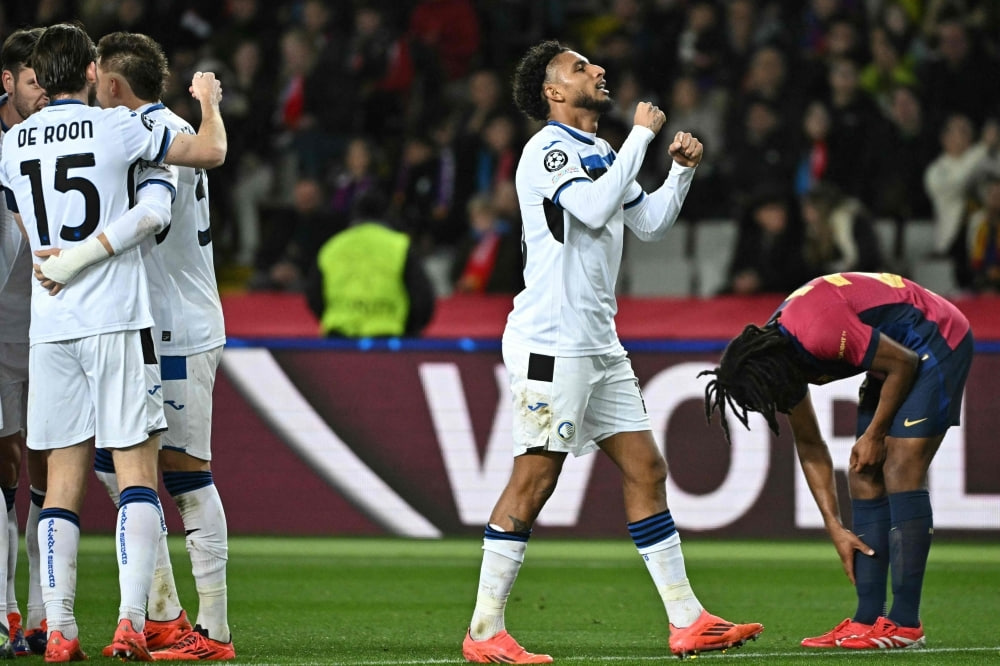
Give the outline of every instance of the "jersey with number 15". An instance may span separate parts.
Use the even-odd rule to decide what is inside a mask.
[[[129,171],[135,160],[162,161],[175,135],[170,129],[147,120],[123,107],[106,110],[87,106],[77,100],[57,100],[13,128],[4,141],[0,177],[11,210],[20,213],[33,252],[43,249],[72,247],[102,232],[107,226],[127,212],[130,204]],[[30,336],[31,344],[72,339],[114,331],[143,329],[152,325],[147,281],[138,246],[84,269],[57,296],[51,296],[36,280],[33,285]]]

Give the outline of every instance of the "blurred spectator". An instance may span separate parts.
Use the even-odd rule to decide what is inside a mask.
[[[271,162],[274,154],[273,147],[274,91],[261,84],[260,71],[262,54],[256,40],[246,40],[237,45],[228,68],[232,73],[225,77],[225,93],[222,104],[229,143],[227,159],[223,166],[213,171],[213,203],[221,208],[219,218],[223,226],[218,237],[237,265],[250,267],[260,244],[260,206],[270,200],[274,178]]]
[[[884,131],[885,122],[876,104],[859,85],[858,68],[854,61],[846,58],[840,58],[831,63],[829,72],[830,92],[827,100],[831,121],[826,179],[840,187],[846,193],[866,201],[872,200],[870,189],[877,157],[876,153],[877,141]]]
[[[457,293],[515,293],[523,289],[523,280],[520,230],[520,220],[507,218],[501,215],[488,194],[477,194],[470,199],[467,206],[469,231],[458,247],[451,276]],[[513,183],[507,183],[500,188],[513,189]]]
[[[281,38],[281,65],[280,84],[278,96],[278,111],[279,125],[293,137],[302,127],[305,105],[305,81],[315,66],[316,55],[314,47],[304,31],[298,28],[294,28],[285,32]]]
[[[262,50],[262,68],[264,76],[275,76],[281,25],[274,17],[275,3],[266,3],[261,0],[228,0],[224,3],[220,3],[224,10],[221,22],[217,29],[211,33],[210,43],[212,51],[216,58],[225,62],[230,62],[239,44],[249,40],[256,40]],[[197,11],[201,13],[203,9],[199,7]]]
[[[758,35],[757,16],[757,6],[755,0],[732,0],[725,4],[725,14],[722,32],[724,39],[724,48],[723,65],[720,69],[721,84],[726,87],[735,87],[735,83],[743,79],[746,65],[750,60],[752,52],[763,44]]]
[[[725,49],[725,39],[720,23],[717,4],[708,0],[695,0],[687,10],[687,21],[678,39],[677,59],[679,66],[679,74],[694,77],[700,87],[707,88],[718,84],[719,69],[724,59]]]
[[[742,133],[728,132],[726,142],[727,147],[726,156],[722,164],[724,175],[731,187],[731,201],[738,207],[745,205],[751,193],[762,188],[777,189],[790,189],[795,167],[795,149],[788,130],[783,123],[775,105],[764,100],[756,100],[746,108]]]
[[[876,272],[885,269],[872,217],[863,204],[855,198],[843,195],[834,185],[819,183],[801,197],[801,211],[805,226],[804,259],[809,269],[809,278],[830,273],[847,271]]]
[[[518,125],[512,116],[505,114],[497,114],[488,121],[482,131],[480,148],[477,155],[476,172],[476,192],[490,194],[501,182],[513,182],[515,171],[520,154],[521,140],[518,134]]]
[[[408,234],[391,228],[386,221],[384,197],[373,189],[359,198],[350,226],[325,242],[313,258],[306,290],[308,304],[319,319],[322,335],[336,337],[416,336],[430,321],[434,307],[433,289]]]
[[[786,192],[769,188],[755,194],[740,218],[736,246],[728,272],[727,286],[722,293],[743,294],[770,293],[786,293],[796,288],[811,277],[803,259],[803,233],[801,221],[797,213],[797,208]]]
[[[304,280],[311,269],[320,246],[330,237],[344,228],[325,204],[326,198],[320,182],[310,178],[302,178],[295,184],[293,192],[293,207],[291,211],[273,213],[276,218],[269,221],[268,231],[257,257],[255,273],[251,280],[250,288],[301,291],[304,286]]]
[[[911,219],[930,219],[932,215],[931,204],[924,186],[924,172],[936,156],[938,151],[934,134],[924,121],[922,103],[915,90],[905,86],[899,86],[892,91],[887,124],[876,145],[877,165],[874,171],[873,196],[870,202],[877,216],[894,218],[901,225]],[[883,248],[896,254],[897,248]]]
[[[823,29],[817,42],[807,45],[804,61],[801,66],[800,84],[808,98],[822,98],[831,95],[829,74],[834,63],[843,60],[849,60],[857,65],[867,60],[859,26],[852,14],[837,9],[815,27]],[[829,0],[813,0],[813,8],[821,4],[828,7],[839,3]]]
[[[450,82],[464,77],[475,63],[480,49],[480,33],[479,18],[471,0],[419,0],[410,15],[408,32],[411,39],[422,45],[434,54],[443,72]]]
[[[355,129],[369,136],[397,136],[405,129],[406,105],[416,74],[411,50],[407,42],[387,18],[387,10],[376,2],[358,4],[355,9],[353,28],[344,58],[348,79],[357,90]]]
[[[882,27],[877,26],[869,32],[870,46],[872,56],[871,60],[860,72],[860,85],[876,102],[884,114],[888,114],[892,103],[892,93],[898,86],[914,86],[917,82],[912,63],[902,51],[904,45],[895,43],[888,31]]]
[[[351,140],[346,149],[343,166],[334,177],[330,199],[330,210],[338,220],[338,226],[346,226],[360,197],[370,191],[379,189],[379,172],[375,162],[374,148],[368,140],[359,136]]]
[[[774,105],[780,105],[786,117],[793,118],[798,116],[799,94],[790,84],[786,55],[774,45],[766,45],[755,51],[747,67],[745,75],[739,84],[731,103],[733,123],[733,128],[736,133],[740,132],[740,120],[745,114],[747,106],[757,101],[762,101]]]
[[[995,149],[1000,139],[1000,133],[994,125],[985,133],[980,143],[974,144],[974,128],[969,118],[963,115],[952,115],[945,123],[940,135],[941,152],[925,171],[924,178],[925,187],[933,206],[935,230],[934,239],[934,253],[940,256],[947,256],[955,250],[955,244],[965,221],[968,208],[971,181],[976,169],[986,156],[991,147]]]
[[[798,162],[796,168],[794,190],[799,197],[809,191],[822,180],[826,174],[829,161],[829,137],[831,126],[830,114],[825,104],[819,100],[813,100],[806,108],[802,121],[802,141],[798,154]]]
[[[719,160],[725,152],[722,103],[718,98],[703,94],[694,77],[684,76],[675,80],[672,87],[669,106],[666,111],[667,120],[659,135],[666,138],[660,142],[659,158],[653,169],[657,175],[666,173],[673,161],[668,152],[670,142],[678,131],[690,132],[701,140],[704,150],[703,158],[694,176],[694,181],[684,204],[683,218],[694,220],[731,214],[723,199],[717,195],[723,186],[719,174]],[[660,183],[650,183],[650,190],[657,188]]]
[[[454,245],[458,238],[450,234],[450,224],[442,228],[440,223],[447,222],[447,216],[441,207],[441,194],[443,185],[441,164],[434,139],[426,133],[416,133],[406,138],[395,176],[390,207],[390,218],[397,222],[400,229],[411,235],[418,250],[423,253],[430,253],[437,244]]]
[[[980,187],[980,197],[984,205],[970,217],[967,239],[968,269],[968,282],[973,290],[980,293],[1000,293],[1000,172],[994,172],[987,175],[983,180]]]
[[[994,55],[972,43],[967,29],[959,15],[946,16],[934,29],[935,47],[933,55],[917,72],[931,116],[928,120],[937,128],[951,115],[960,114],[970,119],[976,127],[981,125],[988,113],[994,112],[998,99],[997,85],[991,83],[1000,80],[1000,72]]]
[[[929,50],[920,32],[918,22],[922,8],[917,3],[906,0],[889,0],[882,3],[877,15],[876,24],[884,28],[890,41],[899,48],[900,57],[913,63],[923,62],[928,56]]]

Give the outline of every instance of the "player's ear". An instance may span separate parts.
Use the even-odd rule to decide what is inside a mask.
[[[12,72],[5,68],[2,72],[2,80],[4,91],[8,94],[14,92],[14,80]]]
[[[96,69],[97,67],[96,61],[91,61],[86,70],[86,81],[89,83],[96,83],[97,79]]]
[[[543,95],[547,100],[559,102],[563,101],[564,99],[563,93],[559,87],[553,84],[547,84],[543,86]]]

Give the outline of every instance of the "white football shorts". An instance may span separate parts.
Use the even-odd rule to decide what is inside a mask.
[[[159,377],[157,361],[150,331],[146,329],[105,333],[77,339],[32,345],[29,354],[29,382],[27,416],[27,446],[35,451],[69,447],[94,436],[97,448],[127,448],[140,443],[167,426],[163,413],[150,398],[158,391]]]
[[[6,437],[24,430],[28,374],[28,357],[29,347],[27,341],[23,342],[0,342],[0,418],[0,437]]]
[[[650,430],[651,425],[632,366],[624,350],[594,356],[572,357],[555,357],[532,353],[506,341],[503,345],[503,358],[508,372],[513,402],[513,435],[515,456],[531,451],[544,451],[566,452],[581,456],[597,450],[597,443],[617,433]]]
[[[223,348],[222,346],[190,356],[162,356],[160,365],[163,388],[164,411],[169,429],[161,437],[161,448],[181,451],[200,460],[211,461],[212,396],[217,369],[221,360]]]

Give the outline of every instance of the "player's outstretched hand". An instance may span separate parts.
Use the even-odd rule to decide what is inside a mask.
[[[674,138],[668,149],[670,155],[676,163],[686,167],[696,167],[700,162],[703,155],[703,146],[699,140],[690,133],[680,131],[676,133]]]
[[[192,83],[189,90],[193,97],[200,101],[208,101],[210,104],[217,105],[221,102],[222,96],[222,91],[221,82],[217,80],[214,73],[210,72],[196,72],[192,79]]]
[[[65,285],[49,278],[44,274],[41,264],[33,264],[33,269],[34,277],[40,282],[42,287],[49,291],[49,295],[53,296],[60,292]],[[58,257],[61,252],[60,248],[52,248],[35,251],[35,256],[44,259],[51,257]]]
[[[664,112],[654,105],[648,102],[641,102],[637,105],[634,117],[634,125],[647,127],[656,135],[665,124],[666,118]]]

